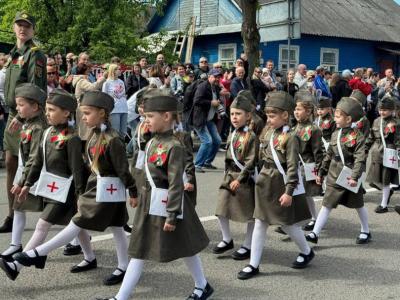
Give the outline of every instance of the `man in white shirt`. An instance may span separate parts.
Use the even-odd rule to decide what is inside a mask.
[[[297,68],[297,71],[294,78],[294,83],[298,85],[299,89],[307,89],[307,83],[309,78],[306,76],[307,72],[307,66],[304,64],[299,64]]]

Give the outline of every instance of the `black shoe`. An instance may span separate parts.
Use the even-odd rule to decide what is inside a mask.
[[[87,271],[98,268],[97,267],[97,260],[96,258],[91,261],[89,261],[85,259],[83,260],[87,262],[87,264],[83,266],[79,266],[79,264],[72,267],[71,266],[70,272],[73,273],[78,273]]]
[[[118,270],[122,273],[118,275],[116,275],[112,274],[104,279],[103,282],[104,285],[108,286],[115,285],[122,282],[124,278],[126,271],[122,270],[118,268],[115,270]]]
[[[229,243],[223,240],[221,241],[226,245],[222,247],[215,246],[212,251],[215,254],[221,254],[229,250],[234,248],[234,244],[232,239]]]
[[[315,244],[319,243],[318,242],[318,236],[313,232],[310,233],[305,236],[306,240]]]
[[[214,290],[210,285],[208,282],[207,283],[204,289],[199,288],[195,287],[195,290],[199,290],[203,292],[201,296],[200,297],[196,294],[194,292],[185,300],[205,300],[207,299],[213,294]]]
[[[240,246],[242,247],[238,250],[243,249],[247,251],[244,253],[240,253],[237,251],[236,251],[231,255],[234,260],[244,260],[250,258],[251,252],[251,250],[243,246]]]
[[[380,213],[379,214],[388,212],[388,207],[385,207],[385,208],[380,205],[376,207],[375,210],[376,213]]]
[[[394,209],[399,215],[400,213],[400,206],[395,206]]]
[[[370,242],[372,235],[371,237],[371,233],[360,232],[360,235],[363,234],[367,235],[367,237],[365,238],[360,238],[360,236],[357,237],[356,242],[356,244],[366,244]]]
[[[128,233],[131,233],[132,232],[132,228],[127,224],[126,223],[123,227],[124,231]]]
[[[73,245],[70,243],[69,243],[64,247],[63,254],[63,255],[67,256],[71,256],[78,255],[82,253],[82,249],[80,245]]]
[[[217,170],[218,168],[211,164],[206,164],[202,167],[206,169]]]
[[[12,256],[17,253],[22,252],[23,249],[21,244],[20,247],[18,249],[11,253],[7,255],[4,255],[0,254],[0,258],[1,258],[8,262],[13,262],[14,260]],[[15,246],[17,245],[10,244],[10,246]]]
[[[47,256],[39,256],[39,255],[36,249],[34,249],[35,257],[30,257],[24,252],[16,253],[13,257],[14,261],[15,260],[24,266],[28,267],[34,265],[35,265],[36,268],[40,269],[44,269],[47,258]]]
[[[0,233],[7,233],[12,232],[13,224],[13,218],[12,218],[8,216],[7,216],[2,225],[0,228]]]
[[[287,235],[285,231],[284,232],[281,226],[279,226],[275,229],[275,233],[276,232],[283,235]]]
[[[304,259],[303,262],[298,262],[297,260],[292,263],[292,268],[297,269],[302,269],[306,267],[311,261],[314,258],[315,254],[313,250],[311,249],[310,253],[307,255],[300,253],[298,256],[302,257]]]
[[[15,268],[15,270],[10,267],[4,259],[0,259],[0,267],[6,274],[8,278],[14,281],[17,277],[18,277],[19,273],[17,270],[16,264],[13,261],[12,263],[14,264]]]
[[[258,267],[256,268],[249,264],[244,268],[249,267],[251,270],[251,272],[247,272],[243,271],[243,270],[238,273],[237,278],[241,280],[245,280],[249,279],[258,274],[259,274],[259,269]]]
[[[304,229],[302,230],[308,231],[312,231],[314,228],[316,220],[312,220],[302,228]]]

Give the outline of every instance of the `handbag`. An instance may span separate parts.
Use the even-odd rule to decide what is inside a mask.
[[[304,168],[305,177],[306,181],[315,181],[317,177],[317,172],[316,165],[313,161],[313,163],[305,163],[300,154],[299,153],[299,158]]]
[[[13,185],[17,185],[22,177],[24,169],[24,165],[23,163],[21,150],[19,147],[18,161],[18,165],[16,173],[13,181]],[[35,182],[33,186],[30,188],[29,193],[36,196],[37,182]]]
[[[398,152],[396,149],[391,149],[386,147],[386,142],[383,133],[383,120],[381,117],[380,124],[380,134],[383,146],[384,151],[383,154],[383,166],[389,168],[398,170],[399,169]]]

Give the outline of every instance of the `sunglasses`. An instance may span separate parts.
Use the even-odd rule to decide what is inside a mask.
[[[47,75],[55,75],[57,73],[55,72],[47,72]]]
[[[200,63],[208,63],[208,61],[200,61]]]

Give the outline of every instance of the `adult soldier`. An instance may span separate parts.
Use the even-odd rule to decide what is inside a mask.
[[[35,30],[35,18],[26,12],[17,12],[13,27],[16,37],[16,46],[10,51],[10,56],[6,65],[6,74],[4,92],[6,104],[9,108],[9,115],[4,136],[4,148],[6,155],[7,191],[9,206],[9,212],[0,229],[0,233],[11,232],[13,220],[13,196],[10,192],[18,165],[18,149],[20,130],[22,126],[21,119],[18,115],[16,108],[15,93],[15,89],[18,84],[23,83],[30,82],[35,84],[43,90],[47,90],[46,61],[46,57],[33,42]]]

